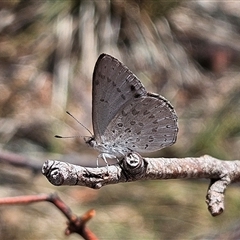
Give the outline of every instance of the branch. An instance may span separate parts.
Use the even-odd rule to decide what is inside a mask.
[[[57,186],[64,185],[75,185],[86,186],[91,188],[98,189],[105,185],[123,182],[128,182],[140,180],[167,179],[189,179],[206,178],[211,180],[207,193],[206,200],[210,213],[214,216],[220,215],[224,210],[224,193],[227,186],[231,183],[240,181],[240,161],[227,161],[219,160],[210,156],[206,155],[196,158],[188,157],[190,158],[144,158],[136,153],[131,153],[119,163],[106,167],[94,168],[90,168],[74,165],[69,163],[50,160],[46,161],[43,166],[42,172],[52,184]]]
[[[1,151],[0,154],[0,162],[7,163],[12,165],[16,167],[28,168],[34,172],[35,173],[40,173],[41,168],[40,164],[34,163],[37,162],[33,160],[19,154],[16,154],[11,152],[5,151]]]
[[[72,213],[71,209],[55,194],[45,195],[47,194],[40,194],[42,195],[38,195],[22,196],[12,197],[0,198],[0,205],[9,205],[24,204],[28,204],[38,202],[46,201],[50,202],[56,206],[65,216],[68,220],[67,227],[65,231],[65,235],[70,235],[72,233],[76,233],[82,236],[84,239],[89,240],[96,240],[98,239],[89,228],[86,227],[86,223],[95,215],[95,210],[90,210],[80,217],[79,217]]]

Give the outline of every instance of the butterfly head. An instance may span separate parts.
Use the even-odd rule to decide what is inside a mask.
[[[96,144],[97,144],[94,136],[89,136],[91,137],[84,137],[84,139],[87,145],[89,145],[91,147],[95,148]]]

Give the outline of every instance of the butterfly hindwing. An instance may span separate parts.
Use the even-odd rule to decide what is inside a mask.
[[[158,95],[148,93],[146,96],[142,96],[127,103],[121,109],[108,126],[104,135],[110,137],[105,139],[106,142],[114,142],[115,145],[121,148],[125,148],[134,151],[141,153],[148,152],[152,152],[174,144],[176,140],[178,130],[176,113],[170,103],[164,98]]]

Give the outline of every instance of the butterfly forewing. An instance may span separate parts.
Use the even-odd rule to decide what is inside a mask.
[[[147,92],[141,83],[138,79],[129,69],[116,59],[109,55],[105,54],[101,54],[98,59],[95,66],[93,76],[93,83],[92,110],[93,128],[95,137],[97,141],[101,140],[103,135],[105,135],[105,131],[108,126],[110,122],[116,115],[123,106],[128,102],[130,102],[134,99],[147,94]]]

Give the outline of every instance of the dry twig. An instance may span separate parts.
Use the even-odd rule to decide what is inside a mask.
[[[206,201],[208,208],[213,217],[219,215],[224,211],[224,193],[227,186],[231,183],[240,181],[240,161],[225,161],[219,160],[207,155],[202,156],[198,158],[185,158],[181,159],[177,158],[142,158],[139,154],[133,153],[129,155],[119,163],[107,167],[95,168],[88,168],[71,164],[69,163],[49,160],[44,163],[42,170],[43,173],[51,183],[58,186],[63,185],[75,185],[86,186],[91,188],[98,189],[105,185],[141,180],[166,179],[178,179],[203,178],[210,179],[210,184],[207,192]]]

